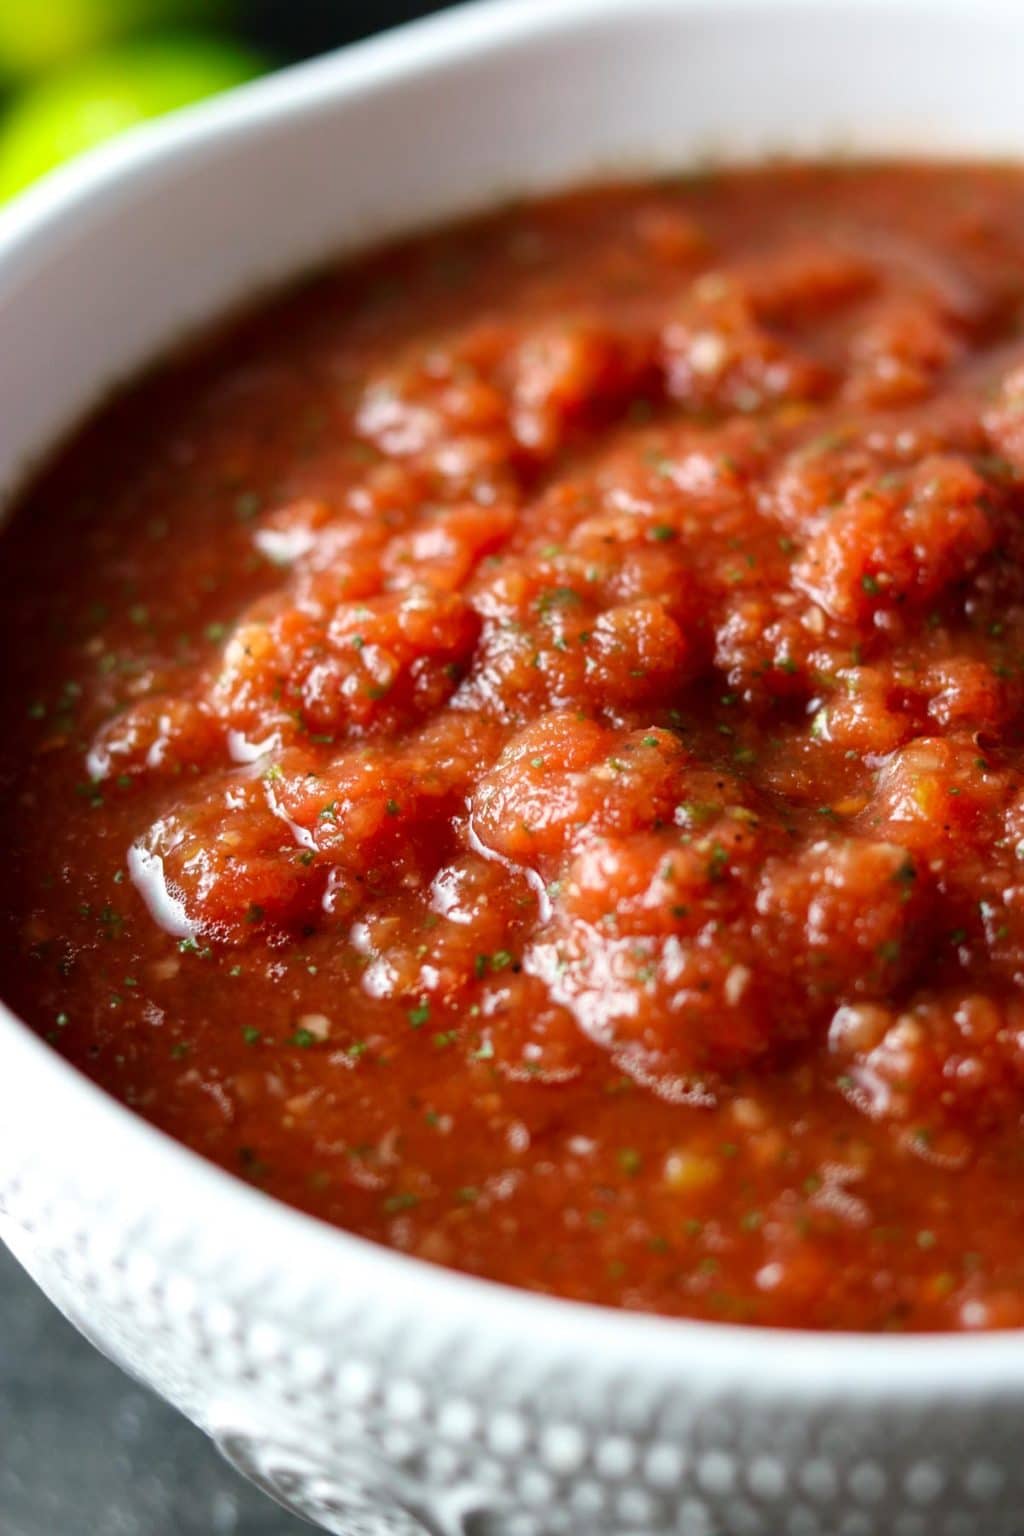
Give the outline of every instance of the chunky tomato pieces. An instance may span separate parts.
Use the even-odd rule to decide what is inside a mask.
[[[600,190],[538,203],[399,247],[318,279],[164,369],[106,410],[30,491],[5,534],[0,984],[7,999],[69,1058],[126,1103],[229,1169],[327,1220],[437,1262],[557,1294],[705,1318],[835,1328],[982,1328],[1024,1324],[1024,174],[995,167],[787,168]]]

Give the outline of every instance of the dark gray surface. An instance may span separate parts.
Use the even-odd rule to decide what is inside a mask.
[[[311,1536],[310,1526],[290,1518],[236,1476],[197,1430],[159,1400],[127,1379],[78,1336],[0,1246],[0,1533],[4,1536]]]

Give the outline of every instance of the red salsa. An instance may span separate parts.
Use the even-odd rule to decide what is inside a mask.
[[[603,188],[516,207],[329,271],[172,361],[105,409],[29,490],[2,537],[0,992],[63,1055],[125,1103],[222,1166],[321,1218],[428,1260],[561,1296],[708,1319],[852,1329],[973,1329],[1024,1325],[1024,172],[1011,167],[817,165]]]

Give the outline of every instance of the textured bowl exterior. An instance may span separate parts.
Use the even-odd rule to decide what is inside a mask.
[[[318,1224],[208,1166],[100,1094],[0,1007],[0,1234],[59,1307],[104,1352],[207,1429],[232,1462],[284,1504],[340,1536],[1021,1536],[1024,1505],[1024,1335],[935,1338],[824,1337],[645,1318],[529,1296],[432,1268]],[[611,170],[670,167],[709,151],[747,157],[775,149],[1012,154],[1024,151],[1018,92],[1024,16],[1012,0],[502,0],[498,0],[273,79],[141,133],[54,177],[0,219],[0,489],[7,491],[102,391],[189,327],[326,254],[523,191]]]
[[[376,1275],[365,1250],[346,1255],[325,1228],[318,1258],[271,1219],[269,1203],[246,1191],[246,1222],[225,1220],[236,1192],[195,1189],[195,1210],[167,1210],[158,1183],[145,1200],[90,1200],[59,1159],[5,1169],[3,1230],[15,1251],[66,1315],[113,1360],[163,1394],[209,1432],[234,1465],[288,1507],[342,1536],[661,1536],[1019,1536],[1024,1480],[1018,1448],[1022,1416],[1020,1342],[1005,1341],[999,1363],[987,1340],[896,1341],[912,1355],[889,1377],[886,1342],[729,1334],[729,1330],[610,1315],[505,1293],[385,1256]],[[251,1244],[264,1221],[269,1231],[262,1253]],[[1016,1369],[993,1369],[1014,1352]]]

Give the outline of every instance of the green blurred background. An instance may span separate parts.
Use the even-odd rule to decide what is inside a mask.
[[[0,0],[0,204],[12,197],[56,165],[131,126],[236,85],[281,64],[301,59],[444,6],[445,0],[401,4],[401,0]]]

